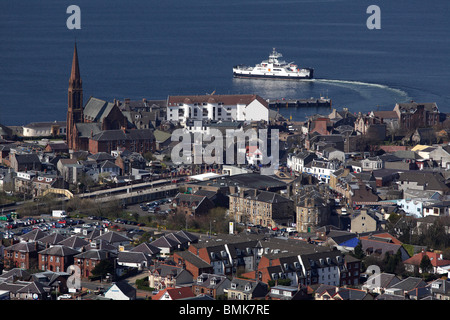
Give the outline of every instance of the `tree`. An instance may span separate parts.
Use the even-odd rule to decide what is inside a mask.
[[[365,256],[365,254],[362,248],[362,246],[361,242],[358,242],[357,246],[355,246],[355,248],[353,252],[354,257],[358,259],[363,259]]]
[[[101,260],[100,263],[97,264],[92,271],[92,275],[95,277],[104,277],[108,274],[114,275],[114,262],[108,259],[105,260]]]
[[[420,268],[422,273],[427,273],[433,270],[433,266],[429,257],[425,254],[422,258],[420,264]]]

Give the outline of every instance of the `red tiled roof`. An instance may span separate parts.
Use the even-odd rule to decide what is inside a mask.
[[[195,297],[195,295],[190,287],[183,287],[181,288],[167,288],[158,292],[155,296],[152,297],[152,300],[160,300],[163,295],[167,292],[167,293],[170,297],[173,300],[182,299],[186,298]]]
[[[450,265],[450,260],[447,260],[441,259],[440,253],[432,252],[423,252],[423,251],[419,253],[404,261],[405,264],[417,265],[421,265],[420,264],[424,256],[427,255],[430,259],[431,264],[435,267],[441,266]]]

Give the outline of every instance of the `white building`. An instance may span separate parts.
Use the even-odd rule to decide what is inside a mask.
[[[267,101],[256,95],[209,95],[173,96],[169,96],[167,102],[167,120],[172,121],[177,121],[185,124],[188,119],[195,120],[249,121],[269,121],[269,109]]]
[[[292,154],[288,154],[287,161],[287,167],[296,172],[305,172],[305,166],[317,158],[316,154],[308,151],[303,151],[296,153]]]
[[[303,172],[313,175],[317,179],[322,182],[329,183],[331,174],[337,170],[338,170],[341,164],[339,161],[329,161],[322,159],[315,159],[307,166],[305,166]]]
[[[108,298],[114,300],[136,300],[136,289],[127,283],[123,281],[115,283],[104,293],[105,298]]]
[[[66,135],[66,121],[56,121],[54,122],[33,122],[23,126],[22,131],[24,137],[44,137],[51,136]]]

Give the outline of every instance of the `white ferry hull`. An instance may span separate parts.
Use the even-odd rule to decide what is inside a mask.
[[[238,69],[233,69],[233,76],[236,78],[248,78],[269,79],[292,80],[296,80],[313,79],[313,69],[308,69],[309,71],[308,73],[298,74],[289,75],[289,74],[284,75],[280,74],[266,73],[254,73],[246,71],[242,71]]]
[[[294,62],[288,63],[281,59],[282,55],[273,48],[273,52],[269,56],[269,60],[264,60],[259,64],[257,64],[253,67],[238,65],[233,67],[233,73],[234,77],[243,78],[277,79],[290,80],[312,79],[314,71],[312,68],[301,68],[296,64]]]

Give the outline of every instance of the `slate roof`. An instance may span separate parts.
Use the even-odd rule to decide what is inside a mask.
[[[115,130],[111,130],[101,131],[93,136],[92,139],[96,141],[114,141],[123,140],[127,141],[142,140],[154,140],[153,129],[139,129],[125,130],[127,131],[119,129]]]
[[[409,277],[395,284],[390,286],[389,288],[395,288],[403,290],[405,292],[418,288],[423,287],[427,285],[423,280],[423,279],[415,277]]]
[[[151,260],[151,256],[148,255],[142,252],[136,252],[124,251],[118,253],[117,261],[121,263],[140,263],[145,262],[149,263]]]
[[[46,236],[40,239],[39,238],[39,242],[50,245],[55,245],[67,238],[59,233],[53,233],[51,234]]]
[[[159,238],[150,243],[152,245],[159,248],[176,248],[178,247],[178,243],[175,241],[171,239],[164,236],[163,236]]]
[[[100,249],[101,250],[105,250],[111,252],[117,252],[117,248],[105,240],[94,240],[83,247],[83,249],[87,251],[92,250],[96,250]]]
[[[46,292],[44,285],[39,282],[35,281],[33,281],[28,284],[24,286],[16,292],[19,293],[38,294],[45,294]]]
[[[20,252],[36,252],[38,249],[37,242],[20,242],[11,246],[6,247],[5,250],[9,251]]]
[[[185,250],[186,251],[181,251],[177,252],[177,255],[181,257],[182,259],[187,261],[192,264],[196,267],[200,269],[208,268],[212,268],[210,264],[206,262],[193,253],[189,251]]]
[[[426,190],[447,190],[449,189],[445,182],[445,178],[440,173],[436,172],[422,172],[408,171],[406,172],[401,172],[399,175],[399,182],[416,182],[420,186],[424,186]]]
[[[20,236],[21,239],[25,241],[37,241],[47,236],[47,233],[44,232],[39,229],[36,229],[29,232],[24,235]]]
[[[150,255],[154,255],[158,254],[161,250],[157,247],[149,243],[148,243],[145,242],[138,245],[130,250],[132,252],[141,252]]]
[[[112,284],[114,285],[110,288],[108,290],[115,286],[125,295],[131,298],[134,298],[136,294],[136,289],[125,281],[120,281]]]
[[[75,235],[61,241],[57,244],[62,245],[64,245],[73,248],[80,248],[84,246],[89,243],[89,242]]]
[[[96,135],[102,131],[101,129],[101,125],[102,124],[94,122],[96,123],[77,123],[75,124],[78,132],[79,137],[86,137],[88,138],[92,136]]]
[[[19,268],[14,268],[8,271],[4,271],[3,274],[0,275],[0,280],[4,280],[5,281],[18,279],[22,280],[27,281],[31,278],[31,275],[27,270]]]
[[[110,253],[109,251],[100,249],[92,249],[78,254],[73,257],[76,258],[87,259],[92,260],[97,260],[99,261],[107,259],[109,257]]]
[[[175,233],[178,235],[182,235],[181,236],[187,239],[192,243],[193,242],[197,242],[199,238],[193,234],[183,230],[181,230]]]
[[[83,114],[84,119],[95,122],[100,122],[104,119],[103,118],[107,116],[114,106],[114,104],[112,103],[107,102],[103,100],[92,97],[90,97],[84,107]]]
[[[104,240],[110,243],[114,243],[129,242],[132,240],[127,237],[122,235],[114,231],[109,231],[111,232],[107,232],[95,238],[95,240]]]
[[[274,203],[293,202],[290,199],[282,196],[277,193],[265,191],[254,189],[250,190],[245,190],[243,196],[244,198],[257,201],[269,203]],[[235,196],[240,196],[240,194],[236,192]]]
[[[76,250],[67,246],[61,245],[56,245],[49,248],[43,250],[39,252],[39,254],[55,256],[59,256],[63,257],[68,256],[72,256],[79,253],[80,252]]]

